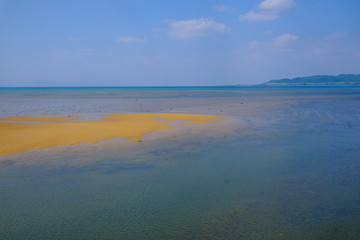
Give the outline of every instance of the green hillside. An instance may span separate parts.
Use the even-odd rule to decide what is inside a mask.
[[[271,86],[360,86],[360,74],[340,74],[342,75],[335,76],[325,75],[321,75],[305,77],[299,77],[291,79],[287,78],[283,79],[273,80],[260,85]]]

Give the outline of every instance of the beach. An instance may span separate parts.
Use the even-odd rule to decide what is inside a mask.
[[[191,87],[187,88],[90,88],[0,89],[0,125],[2,149],[16,148],[0,157],[0,187],[1,191],[0,238],[9,239],[244,239],[354,239],[359,238],[360,210],[358,204],[360,198],[359,157],[358,139],[360,135],[359,88],[282,88]],[[15,134],[15,125],[22,130]],[[9,141],[11,134],[14,142]]]

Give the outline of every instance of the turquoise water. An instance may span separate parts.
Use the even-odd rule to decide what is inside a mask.
[[[360,135],[360,88],[206,88],[170,88],[20,89],[0,89],[0,116],[48,114],[84,114],[88,116],[113,112],[154,112],[214,114],[233,118],[228,123],[189,129],[185,128],[145,137],[141,143],[132,143],[117,141],[25,152],[1,157],[0,170],[0,239],[360,239],[360,150],[358,142]]]

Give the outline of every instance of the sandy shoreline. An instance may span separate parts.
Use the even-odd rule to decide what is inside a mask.
[[[0,118],[0,132],[3,132],[0,136],[0,156],[30,150],[61,146],[75,145],[81,143],[95,143],[100,141],[109,140],[116,138],[121,138],[132,141],[140,141],[145,134],[149,134],[158,131],[162,131],[173,128],[177,126],[190,126],[196,124],[204,124],[222,121],[229,119],[216,116],[206,115],[180,114],[164,114],[142,113],[113,113],[97,121],[86,121],[78,118],[52,117],[14,117]]]

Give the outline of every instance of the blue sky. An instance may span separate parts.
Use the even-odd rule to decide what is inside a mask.
[[[280,78],[323,74],[360,73],[360,1],[356,0],[231,0],[198,0],[194,1],[142,0],[96,0],[56,1],[0,0],[0,86],[7,87],[36,86],[190,86],[240,84],[254,84]]]

